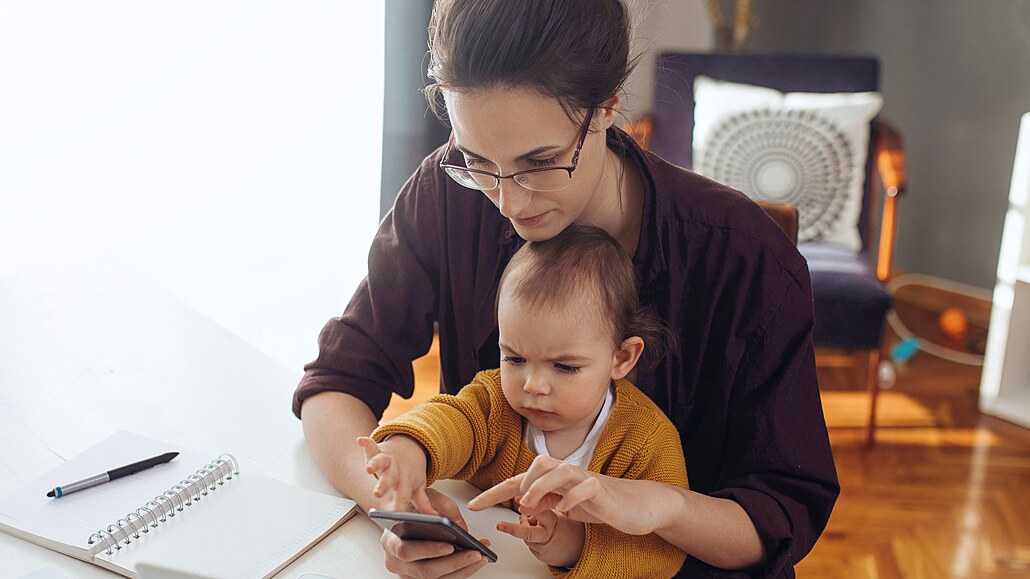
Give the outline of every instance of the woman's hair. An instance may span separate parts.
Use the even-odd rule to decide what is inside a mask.
[[[512,258],[503,273],[499,284],[498,301],[504,295],[519,301],[529,307],[559,308],[586,294],[591,298],[601,318],[607,321],[607,332],[615,346],[631,336],[641,337],[645,344],[641,365],[646,368],[653,368],[675,344],[675,336],[657,317],[640,308],[636,289],[635,272],[630,258],[615,239],[598,227],[572,224],[555,237],[543,241],[526,243]]]
[[[435,114],[443,120],[447,114],[442,101],[442,91],[491,88],[531,87],[543,94],[557,98],[570,118],[578,122],[575,112],[593,109],[619,92],[638,59],[630,59],[631,27],[627,7],[619,0],[436,0],[429,27],[429,83],[425,90],[426,97]]]

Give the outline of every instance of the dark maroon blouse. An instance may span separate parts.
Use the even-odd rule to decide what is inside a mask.
[[[638,372],[638,386],[665,412],[680,431],[692,490],[738,502],[753,520],[769,555],[764,565],[745,573],[721,572],[689,557],[681,574],[692,577],[793,577],[793,565],[810,551],[827,522],[839,488],[819,396],[812,343],[813,317],[812,292],[807,264],[787,237],[746,196],[643,151],[622,130],[610,129],[607,145],[638,166],[645,188],[641,234],[634,259],[641,301],[676,331],[678,344],[653,372]],[[319,335],[319,358],[307,365],[292,405],[297,416],[305,398],[327,390],[356,395],[380,417],[394,392],[409,398],[415,387],[411,362],[429,350],[437,322],[440,341],[441,391],[455,393],[479,371],[500,366],[494,306],[499,275],[523,240],[482,193],[460,187],[438,168],[442,147],[428,157],[408,181],[381,225],[370,250],[368,276],[362,281],[342,316],[330,320]]]

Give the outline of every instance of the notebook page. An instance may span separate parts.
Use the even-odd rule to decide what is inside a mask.
[[[214,457],[170,447],[164,443],[124,431],[115,434],[33,481],[18,491],[0,500],[0,529],[33,542],[81,559],[88,560],[90,546],[87,542],[91,534],[105,528],[141,506],[208,463]],[[46,493],[56,487],[169,451],[180,451],[180,455],[168,463],[59,498],[48,498]]]
[[[141,563],[185,574],[225,578],[271,577],[303,553],[356,512],[355,502],[286,484],[254,472],[242,472],[198,503],[164,523],[152,532],[109,554],[103,551],[96,555],[96,563],[132,577],[137,565]]]

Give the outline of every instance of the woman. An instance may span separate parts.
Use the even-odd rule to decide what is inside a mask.
[[[811,288],[806,263],[766,215],[744,196],[640,150],[625,133],[615,127],[621,87],[629,73],[629,24],[625,6],[616,0],[438,0],[430,27],[430,84],[426,94],[452,127],[451,139],[418,167],[382,224],[370,251],[370,268],[343,315],[330,321],[320,334],[320,356],[308,366],[293,402],[313,455],[334,485],[365,508],[378,505],[355,438],[372,433],[393,392],[409,397],[413,388],[412,360],[428,351],[436,323],[439,331],[442,391],[454,393],[480,370],[499,366],[494,308],[499,274],[523,241],[549,239],[572,223],[595,225],[609,232],[633,259],[642,301],[677,333],[677,347],[651,372],[639,372],[634,381],[669,417],[681,435],[692,490],[646,481],[611,479],[543,460],[522,478],[488,491],[477,506],[523,493],[522,502],[541,506],[556,495],[590,496],[567,513],[585,522],[600,520],[630,534],[656,533],[689,555],[681,573],[688,576],[783,576],[811,549],[825,525],[839,490],[818,395],[811,335],[813,325]],[[435,543],[415,544],[384,535],[388,569],[409,577],[470,576],[486,562]],[[458,514],[452,501],[434,493],[433,506],[449,516]]]

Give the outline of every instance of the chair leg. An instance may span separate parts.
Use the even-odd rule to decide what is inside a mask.
[[[867,375],[867,387],[870,397],[870,411],[866,431],[865,444],[866,448],[870,448],[874,445],[875,439],[876,417],[877,404],[879,391],[879,367],[881,359],[881,353],[879,347],[870,351],[869,355]]]

